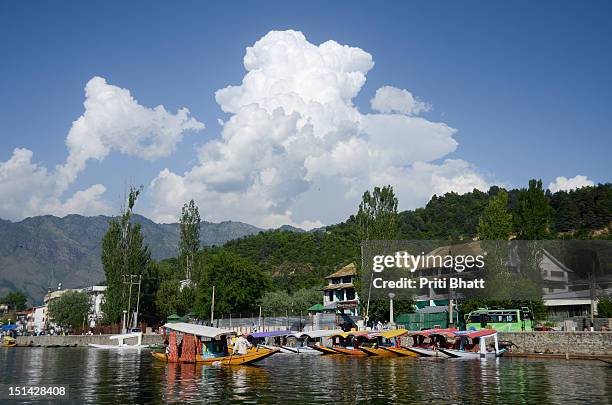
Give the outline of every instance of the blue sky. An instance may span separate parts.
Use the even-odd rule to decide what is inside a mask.
[[[609,2],[514,2],[505,4],[486,2],[402,2],[381,4],[348,2],[312,2],[299,6],[281,2],[244,2],[209,4],[202,2],[102,2],[86,5],[79,2],[4,2],[0,3],[0,164],[9,160],[15,148],[26,148],[32,152],[32,161],[50,173],[68,157],[65,141],[73,122],[84,113],[84,87],[93,76],[104,77],[109,84],[129,90],[140,105],[151,108],[161,104],[173,115],[180,107],[187,107],[194,119],[205,124],[206,130],[186,132],[173,153],[151,161],[111,150],[101,161],[91,159],[70,185],[50,205],[28,200],[28,210],[14,209],[21,204],[17,196],[0,209],[0,217],[13,219],[46,212],[65,215],[70,208],[88,215],[96,213],[77,204],[56,208],[74,193],[100,183],[106,188],[100,210],[117,212],[126,183],[144,184],[146,189],[164,168],[180,176],[199,165],[198,147],[220,138],[223,129],[216,119],[229,120],[235,113],[224,113],[215,99],[216,90],[241,83],[246,71],[243,65],[244,50],[272,30],[300,30],[309,43],[317,45],[329,40],[361,49],[371,55],[374,64],[353,102],[362,114],[373,113],[369,103],[379,88],[386,85],[407,90],[433,107],[420,115],[428,121],[444,123],[457,130],[451,137],[458,143],[455,149],[426,160],[430,165],[442,165],[446,159],[463,160],[488,184],[524,186],[530,177],[542,178],[546,186],[560,176],[571,178],[580,174],[595,182],[610,182],[610,154],[612,143],[608,122],[612,96],[611,7]],[[359,192],[343,190],[338,196],[314,191],[338,188],[333,179],[308,177],[306,183],[282,181],[288,188],[265,191],[260,198],[272,201],[271,207],[249,210],[215,208],[234,198],[249,200],[259,189],[230,190],[215,183],[216,197],[195,193],[204,216],[212,220],[237,219],[269,227],[286,221],[303,226],[341,221],[355,209]],[[158,220],[170,220],[177,201],[158,202],[162,193],[173,193],[167,188],[144,193],[142,211]],[[400,198],[401,209],[421,205],[435,187],[424,190],[405,190],[399,197],[419,194],[419,198]],[[344,183],[363,185],[386,176],[352,177],[339,170]],[[404,176],[406,182],[421,182],[421,177]],[[192,178],[185,198],[197,187]],[[12,196],[10,183],[0,189]]]

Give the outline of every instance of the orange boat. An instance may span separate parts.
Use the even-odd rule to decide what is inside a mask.
[[[332,343],[331,349],[341,354],[357,356],[363,356],[367,355],[364,351],[360,350],[360,346],[369,339],[369,332],[365,331],[351,331],[349,332],[340,333],[332,336]]]
[[[319,345],[313,345],[309,347],[320,352],[325,355],[328,354],[341,354],[333,348],[325,346]]]
[[[413,352],[400,347],[382,347],[382,349],[390,352],[393,353],[398,356],[403,357],[419,357],[419,355]]]
[[[400,348],[399,341],[400,337],[405,335],[409,332],[405,329],[392,329],[373,333],[368,335],[368,339],[376,341],[372,346],[363,345],[358,348],[369,356],[392,357],[400,356],[400,354],[386,349],[390,347]]]
[[[215,365],[243,365],[250,364],[270,356],[278,352],[280,350],[270,350],[264,349],[259,351],[251,350],[245,355],[233,355],[218,357],[205,358],[200,355],[196,355],[196,363],[200,364]],[[155,352],[151,354],[157,359],[169,362],[169,354],[164,353]]]
[[[351,348],[339,346],[332,346],[332,349],[341,354],[348,355],[364,356],[367,354],[358,348]]]
[[[228,338],[236,333],[232,331],[211,327],[186,323],[170,323],[163,326],[169,333],[168,352],[152,352],[154,358],[168,362],[177,363],[193,363],[219,365],[241,365],[250,364],[268,357],[278,352],[280,350],[258,349],[248,350],[246,354],[233,354],[228,351]],[[179,346],[177,339],[177,334],[182,334],[182,341]]]

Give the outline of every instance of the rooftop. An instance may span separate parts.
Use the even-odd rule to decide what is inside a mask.
[[[354,263],[351,263],[343,267],[334,273],[325,277],[326,279],[343,277],[346,276],[351,276],[356,274],[356,268]]]

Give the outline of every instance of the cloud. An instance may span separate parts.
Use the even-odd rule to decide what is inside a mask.
[[[431,107],[429,104],[419,101],[407,90],[389,86],[383,86],[377,90],[375,96],[371,101],[371,106],[373,110],[383,113],[395,113],[409,115],[417,115],[423,112],[429,111]]]
[[[141,105],[133,98],[128,90],[107,84],[104,78],[94,77],[85,86],[85,111],[73,124],[66,138],[68,153],[65,163],[59,165],[51,172],[33,161],[33,151],[18,147],[8,160],[0,163],[0,214],[1,218],[20,219],[26,216],[45,214],[63,215],[77,213],[88,215],[107,214],[111,212],[109,204],[103,200],[105,186],[96,184],[67,196],[63,196],[90,159],[102,160],[113,151],[149,160],[170,155],[182,139],[185,131],[197,131],[204,128],[203,124],[190,117],[187,108],[179,109],[176,114],[168,113],[162,105],[149,109]]]
[[[328,41],[317,46],[307,41],[302,33],[294,31],[271,31],[246,50],[244,61],[246,72],[240,85],[230,86],[216,91],[215,98],[221,109],[231,116],[222,123],[221,137],[200,146],[197,164],[181,175],[165,168],[151,183],[149,193],[152,205],[151,215],[158,220],[176,220],[181,205],[190,198],[196,199],[208,220],[234,219],[269,227],[285,224],[312,227],[325,222],[340,220],[353,212],[363,191],[375,185],[391,184],[396,187],[403,208],[410,208],[424,203],[432,194],[455,190],[461,192],[488,187],[487,181],[468,162],[448,159],[439,164],[433,163],[456,150],[455,129],[444,123],[430,121],[415,115],[430,108],[426,104],[416,100],[409,91],[386,86],[378,90],[371,106],[380,113],[362,113],[353,104],[374,64],[372,56],[364,50]],[[330,206],[342,207],[342,212],[322,218]],[[318,193],[323,184],[326,194]]]
[[[79,173],[84,169],[89,159],[103,160],[111,151],[115,151],[148,160],[168,156],[174,152],[177,144],[182,140],[185,131],[198,131],[204,129],[204,125],[188,115],[190,111],[185,108],[179,109],[176,114],[169,113],[162,105],[152,108],[143,107],[131,95],[129,90],[110,85],[102,77],[92,77],[85,86],[85,112],[73,124],[66,139],[69,154],[65,163],[57,168],[57,181],[61,192],[74,181]]]
[[[594,182],[588,179],[587,176],[581,175],[577,175],[572,178],[567,178],[563,176],[557,177],[554,182],[551,182],[548,186],[549,190],[554,193],[558,191],[567,191],[584,187],[589,186],[593,186]]]

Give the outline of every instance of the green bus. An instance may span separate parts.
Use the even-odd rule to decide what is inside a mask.
[[[465,316],[466,330],[493,329],[499,331],[512,332],[533,331],[535,324],[532,312],[526,306],[519,309],[496,309],[480,308],[471,312]]]

